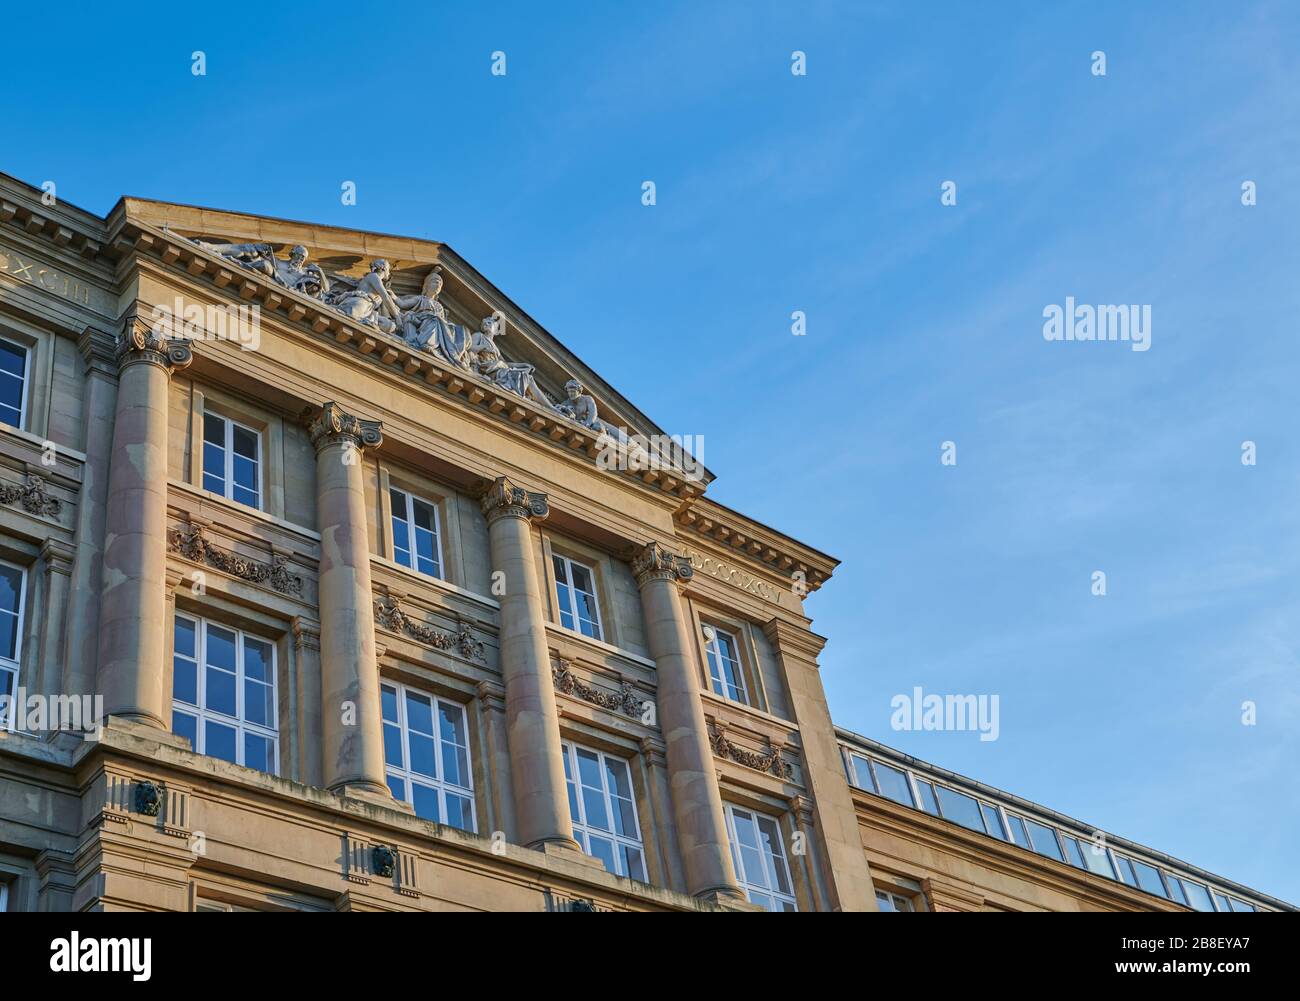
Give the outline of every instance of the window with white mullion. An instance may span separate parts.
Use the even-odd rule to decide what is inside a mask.
[[[740,658],[738,640],[734,635],[709,624],[704,624],[702,630],[705,641],[705,649],[713,691],[718,695],[743,704],[749,704]]]
[[[28,388],[28,361],[30,353],[27,348],[0,338],[0,421],[20,429],[24,427]]]
[[[391,519],[395,562],[433,577],[442,578],[442,557],[440,547],[440,526],[437,506],[396,488],[390,488]]]
[[[475,808],[468,741],[467,716],[462,705],[395,682],[383,682],[381,686],[381,709],[387,782],[396,800],[411,804],[418,817],[472,832],[476,830]]]
[[[595,591],[595,575],[592,568],[559,554],[553,554],[553,565],[556,581],[556,594],[562,626],[598,640],[604,640],[598,603]]]
[[[209,411],[204,413],[203,440],[203,488],[224,497],[257,509],[261,509],[261,436],[256,430]]]
[[[573,833],[585,853],[601,860],[609,872],[644,882],[647,880],[642,842],[628,764],[626,760],[566,742],[563,746],[565,775]]]
[[[17,685],[21,655],[21,646],[24,623],[26,574],[24,568],[0,561],[0,728],[12,728],[17,717],[12,703],[17,697]]]
[[[787,859],[777,818],[732,805],[726,804],[726,820],[736,874],[750,901],[769,911],[792,912],[797,910]]]
[[[173,732],[189,739],[195,752],[278,775],[278,735],[274,644],[208,620],[178,613],[174,621],[173,701]]]

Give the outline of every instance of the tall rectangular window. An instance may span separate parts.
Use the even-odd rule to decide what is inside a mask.
[[[20,567],[0,562],[0,727],[9,727],[16,718],[13,708],[13,701],[16,697],[17,680],[19,671],[24,612],[25,571]]]
[[[565,557],[553,553],[553,563],[556,580],[557,601],[559,608],[561,624],[564,628],[580,632],[597,640],[604,640],[597,599],[595,593],[594,574],[591,568]]]
[[[261,509],[261,463],[260,452],[261,436],[257,431],[211,412],[205,412],[203,431],[203,489],[257,509]]]
[[[702,627],[713,692],[733,701],[748,704],[747,693],[740,660],[737,637],[710,624],[706,624]]]
[[[600,859],[609,872],[644,882],[647,880],[642,842],[632,788],[629,766],[626,760],[565,742],[563,746],[565,776],[574,837],[588,855]]]
[[[278,734],[274,645],[270,642],[198,617],[177,614],[174,623],[173,733],[189,738],[196,752],[278,775]]]
[[[28,352],[25,348],[6,340],[0,340],[0,421],[22,430],[24,424],[27,383]]]
[[[471,832],[476,831],[474,798],[465,709],[460,704],[399,684],[386,682],[381,685],[382,718],[387,781],[394,798],[412,805],[417,817]]]
[[[776,818],[728,804],[726,810],[728,832],[737,876],[745,890],[749,900],[769,911],[792,912],[797,910],[785,852]]]
[[[442,564],[438,510],[435,505],[397,489],[390,489],[390,501],[395,562],[435,578],[442,578]]]

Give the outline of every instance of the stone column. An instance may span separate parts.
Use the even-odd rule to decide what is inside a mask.
[[[191,350],[187,343],[164,339],[139,313],[128,314],[116,348],[119,372],[109,472],[102,567],[103,590],[100,604],[97,689],[104,699],[104,713],[165,730],[170,692],[165,690],[164,651],[171,624],[166,621],[166,532],[168,463],[168,401],[170,373],[191,363]]]
[[[488,523],[492,569],[503,573],[505,593],[500,596],[499,648],[506,693],[506,714],[516,818],[520,841],[527,847],[544,850],[549,846],[581,850],[574,839],[568,810],[558,716],[546,637],[545,607],[534,555],[531,519],[543,520],[549,512],[546,495],[521,489],[502,476],[482,495],[481,506]]]
[[[689,580],[693,573],[689,560],[651,542],[632,561],[631,568],[640,590],[650,652],[656,664],[658,680],[657,698],[659,725],[665,741],[673,808],[689,892],[697,896],[725,901],[745,899],[736,879],[726,830],[724,812],[700,694],[700,676],[677,583]]]
[[[75,543],[71,585],[71,597],[66,624],[63,692],[77,696],[94,693],[99,642],[99,620],[109,474],[118,386],[113,336],[88,326],[77,341],[87,366],[84,399],[85,414],[82,446],[86,454],[76,512]]]
[[[377,663],[367,518],[361,460],[363,448],[380,446],[383,432],[380,422],[358,419],[331,402],[325,403],[310,425],[310,435],[317,454],[317,520],[321,538],[319,571],[320,649],[324,781],[327,788],[340,794],[378,797],[392,802],[385,779],[379,680]]]
[[[319,787],[324,783],[322,769],[322,728],[321,713],[323,702],[321,687],[320,648],[321,631],[319,624],[300,616],[293,619],[292,628],[295,668],[298,679],[298,709],[297,716],[299,772],[297,780],[306,784]]]

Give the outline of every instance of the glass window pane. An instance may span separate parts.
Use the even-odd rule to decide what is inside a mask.
[[[1065,861],[1054,830],[1039,823],[1031,820],[1027,821],[1033,850],[1039,854],[1056,859],[1060,861]]]
[[[557,555],[553,555],[553,566],[556,578],[558,584],[568,584],[568,578],[566,564],[564,560]]]
[[[876,790],[869,763],[867,759],[852,754],[851,759],[853,770],[854,785],[865,790],[875,792]]]
[[[1134,887],[1138,885],[1131,861],[1125,857],[1116,855],[1115,857],[1118,865],[1122,881],[1128,885]]]
[[[387,686],[381,686],[382,719],[387,722],[398,723],[398,710],[397,693],[394,688]]]
[[[1168,897],[1159,872],[1155,867],[1135,859],[1133,863],[1139,887],[1145,891],[1161,897]]]
[[[6,341],[0,341],[0,371],[20,378],[25,376],[27,352],[24,348]]]
[[[984,817],[987,833],[1000,840],[1006,840],[1006,836],[998,810],[986,804],[981,804],[981,811]]]
[[[933,786],[927,781],[917,779],[917,786],[921,799],[922,809],[926,812],[935,815],[939,815],[939,810]]]
[[[642,854],[638,849],[625,845],[620,845],[619,848],[624,868],[624,874],[633,879],[644,882],[647,880]]]
[[[1083,857],[1086,867],[1094,873],[1115,880],[1116,875],[1110,859],[1109,853],[1093,841],[1081,842]]]
[[[395,799],[400,802],[407,802],[406,789],[406,784],[404,780],[391,774],[387,776],[387,783]]]
[[[1213,912],[1214,908],[1209,892],[1205,886],[1188,880],[1180,880],[1186,893],[1190,906],[1198,911]]]
[[[1026,849],[1030,847],[1028,834],[1023,821],[1019,816],[1012,814],[1007,814],[1007,818],[1010,828],[1013,843]]]
[[[412,783],[412,793],[414,812],[419,817],[434,822],[440,822],[440,816],[437,791],[418,783]]]
[[[217,626],[209,625],[206,631],[206,648],[205,655],[207,664],[218,667],[233,674],[236,670],[236,633]]]
[[[946,818],[976,831],[985,832],[985,827],[977,801],[968,795],[938,785],[937,790],[942,813]]]
[[[197,750],[198,746],[197,735],[197,718],[191,715],[174,711],[173,716],[172,732],[189,740],[193,749]]]
[[[582,792],[582,798],[587,826],[602,831],[610,831],[611,827],[603,795],[600,791],[584,786]]]
[[[234,674],[210,666],[206,669],[205,680],[205,708],[233,718],[236,714],[236,678]]]
[[[594,591],[591,574],[588,568],[576,563],[570,564],[572,573],[572,583],[577,590],[590,593]]]
[[[250,679],[245,679],[245,692],[244,719],[248,722],[275,729],[276,724],[273,691],[273,687]]]
[[[195,661],[179,656],[174,658],[173,681],[173,699],[197,707],[198,703],[197,686],[197,665]]]
[[[244,766],[270,773],[275,773],[274,742],[263,736],[245,732],[244,740],[245,744]]]
[[[204,754],[236,763],[236,729],[207,719],[204,724]]]
[[[1177,902],[1187,906],[1191,906],[1189,902],[1181,882],[1178,877],[1165,873],[1165,880],[1170,892],[1170,896]]]
[[[1062,840],[1065,846],[1067,859],[1071,864],[1078,868],[1082,869],[1086,868],[1081,848],[1077,840],[1072,837],[1063,835]]]
[[[397,725],[385,722],[383,726],[384,737],[385,759],[386,764],[400,768],[404,767],[401,732]]]
[[[878,761],[874,765],[875,775],[881,794],[903,805],[915,806],[907,776],[901,771]]]
[[[192,658],[196,657],[196,638],[197,632],[196,623],[192,620],[177,616],[174,623],[174,651],[176,655]]]
[[[236,457],[242,457],[254,460],[258,460],[258,433],[234,424],[232,431],[232,437],[233,451]]]
[[[434,734],[432,704],[429,698],[408,692],[406,700],[407,726],[411,731],[430,736]]]
[[[246,677],[268,684],[272,683],[272,671],[271,667],[273,656],[270,644],[257,640],[246,638],[244,645],[244,669]]]
[[[1215,892],[1213,896],[1218,910],[1223,912],[1230,911],[1231,907],[1226,896],[1217,892]]]
[[[410,771],[433,778],[437,777],[434,741],[433,738],[418,734],[413,731],[409,735]]]
[[[617,865],[615,860],[614,843],[606,839],[593,836],[589,838],[589,847],[588,854],[600,860],[609,872],[617,874]]]
[[[446,796],[447,814],[446,824],[462,830],[473,831],[474,827],[472,816],[471,800],[467,797],[448,793]]]
[[[1231,898],[1231,904],[1233,912],[1256,912],[1255,906],[1236,898]]]

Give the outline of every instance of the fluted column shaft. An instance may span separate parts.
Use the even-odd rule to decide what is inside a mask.
[[[521,843],[532,849],[555,845],[577,850],[568,810],[558,715],[546,639],[545,608],[532,545],[531,519],[544,519],[549,512],[546,495],[522,490],[503,477],[497,479],[480,501],[488,524],[493,571],[503,573],[504,594],[500,595],[499,646],[506,693],[506,718],[517,826]]]
[[[382,440],[381,424],[353,417],[333,402],[324,405],[309,427],[317,455],[317,518],[321,541],[318,585],[320,616],[321,726],[323,737],[323,771],[326,787],[335,792],[391,798],[385,779],[380,698],[365,495],[361,460],[363,448],[378,446]]]
[[[678,584],[693,575],[688,559],[672,554],[652,541],[631,563],[640,590],[649,648],[656,665],[658,718],[666,749],[672,804],[689,892],[696,896],[744,899],[734,872],[719,786],[700,695],[700,682]]]
[[[104,713],[164,729],[170,693],[165,691],[164,660],[168,630],[165,583],[167,490],[168,394],[170,371],[188,365],[192,357],[188,345],[163,339],[135,314],[129,316],[118,341],[119,380],[110,460],[102,570],[103,588],[99,620],[98,691],[104,696]]]

